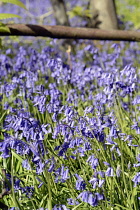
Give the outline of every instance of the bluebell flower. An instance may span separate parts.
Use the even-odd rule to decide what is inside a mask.
[[[79,197],[82,201],[87,203],[94,207],[98,205],[98,201],[105,199],[104,198],[104,196],[98,193],[96,193],[94,194],[89,191],[83,191],[83,192],[79,194],[77,198],[79,199]]]
[[[132,180],[134,183],[134,187],[136,187],[140,182],[140,172],[137,172],[133,179]]]
[[[101,188],[105,181],[105,180],[102,179],[102,180],[95,177],[94,177],[88,182],[91,183],[93,188],[95,189],[97,187]]]
[[[116,126],[112,126],[110,130],[110,132],[109,136],[112,137],[117,138],[117,133],[118,133],[116,128],[114,127]]]
[[[62,182],[62,183],[66,181],[66,180],[70,178],[69,175],[69,170],[66,166],[65,168],[63,164],[61,167],[54,171],[55,179],[56,184],[58,182]]]
[[[46,162],[45,160],[45,165],[48,169],[48,173],[49,171],[50,173],[54,170],[56,165],[56,162],[53,156],[52,158],[47,160]]]
[[[68,198],[67,200],[69,205],[78,205],[79,203],[79,202],[72,198]]]
[[[22,189],[22,186],[21,188],[20,184],[22,181],[18,179],[17,178],[14,182],[14,190],[17,191]]]
[[[82,138],[78,137],[77,137],[73,139],[72,139],[69,144],[69,148],[73,148],[78,147],[81,145],[82,145],[83,141],[84,142]]]
[[[134,105],[140,104],[140,95],[137,95],[132,102],[133,106]]]
[[[84,190],[86,188],[86,184],[84,180],[77,174],[75,174],[75,175],[77,179],[75,188],[78,190]]]
[[[9,142],[2,141],[1,143],[0,141],[0,152],[2,153],[1,156],[1,157],[6,158],[7,158],[11,156],[10,151],[10,146]]]
[[[52,120],[55,122],[59,121],[57,119],[57,113],[54,113],[52,117]]]
[[[105,173],[106,176],[113,177],[114,175],[114,171],[112,167],[108,167],[108,168]]]
[[[42,130],[44,134],[52,133],[52,128],[50,124],[45,124],[47,125],[42,124],[41,127]]]
[[[60,156],[64,156],[67,151],[69,147],[69,143],[65,142],[63,143],[65,144],[62,144],[60,149],[59,150],[58,155]]]
[[[87,159],[87,163],[88,161],[90,165],[91,165],[92,169],[96,169],[99,164],[99,161],[97,157],[96,159],[94,155],[93,155],[89,156],[89,158]]]
[[[134,129],[135,129],[137,134],[140,134],[140,126],[138,122],[133,122],[135,123],[131,126],[133,130]]]
[[[38,186],[38,188],[42,188],[40,187],[45,183],[41,182]]]
[[[120,175],[122,171],[120,165],[118,165],[116,171],[116,176],[119,177],[120,177]]]
[[[55,126],[54,131],[52,136],[54,140],[55,139],[56,139],[61,132],[61,126],[59,124]]]
[[[53,208],[53,210],[71,210],[69,209],[64,205],[63,204],[61,205],[55,205]]]
[[[28,187],[30,186],[25,186],[27,187],[23,187],[21,190],[23,194],[24,192],[28,198],[31,198],[33,196],[34,190],[34,186]]]
[[[22,166],[28,170],[32,170],[31,169],[30,165],[27,159],[26,159],[22,161]]]
[[[121,49],[120,45],[116,43],[114,43],[111,45],[111,49],[112,48],[118,53],[120,53]]]
[[[140,163],[136,164],[133,164],[133,167],[140,167]]]
[[[81,132],[84,137],[93,138],[94,138],[94,134],[87,128],[83,128],[81,131]]]
[[[114,145],[114,147],[113,145],[111,149],[110,150],[111,152],[115,150],[113,149],[115,149],[118,155],[121,156],[121,153],[118,147]]]
[[[97,175],[101,175],[99,176],[103,178],[105,177],[105,172],[103,171],[98,171],[97,172],[96,171]]]
[[[106,166],[110,166],[110,164],[108,162],[104,161],[103,162]]]
[[[82,201],[88,203],[88,197],[90,193],[89,191],[84,191],[80,193],[77,198],[78,200],[80,198]]]
[[[45,165],[44,160],[43,162],[39,156],[35,156],[32,160],[32,161],[34,164],[36,168],[36,172],[37,174],[41,174],[44,170]]]

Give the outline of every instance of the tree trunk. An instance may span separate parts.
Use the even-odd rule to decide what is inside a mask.
[[[70,26],[70,25],[67,14],[66,13],[66,9],[65,5],[64,0],[51,0],[52,8],[53,8],[54,16],[56,20],[56,24],[59,25],[61,25]]]
[[[90,0],[90,12],[92,16],[91,21],[91,27],[102,29],[109,30],[114,29],[118,29],[118,24],[116,11],[115,0]]]

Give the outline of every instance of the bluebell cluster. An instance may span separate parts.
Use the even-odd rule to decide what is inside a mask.
[[[126,144],[127,148],[132,151],[139,147],[139,140],[136,134],[140,134],[140,96],[139,94],[140,74],[139,68],[135,68],[135,58],[140,63],[138,58],[140,53],[139,45],[135,43],[125,44],[123,41],[118,44],[109,44],[109,50],[107,50],[107,43],[100,41],[101,51],[91,41],[87,41],[82,45],[77,43],[77,52],[74,56],[71,52],[71,65],[69,65],[67,52],[63,58],[61,52],[58,47],[47,46],[40,51],[28,46],[20,47],[17,44],[16,48],[8,49],[4,55],[4,51],[0,56],[0,91],[1,109],[7,112],[2,128],[4,131],[3,138],[0,142],[0,153],[2,158],[9,158],[13,150],[23,158],[22,167],[27,170],[35,170],[38,182],[38,188],[41,188],[45,182],[38,177],[46,170],[53,175],[55,184],[56,183],[60,186],[72,179],[75,184],[75,189],[78,195],[75,199],[70,197],[67,200],[68,205],[78,205],[80,200],[94,207],[98,205],[100,201],[105,199],[104,188],[107,177],[121,177],[122,173],[122,169],[120,165],[113,166],[112,161],[116,163],[124,151],[126,155],[127,151],[121,149],[120,144]],[[131,162],[125,160],[128,165],[128,170],[133,167],[134,168],[132,181],[135,188],[140,182],[140,173],[136,170],[140,165],[140,154],[138,153],[137,157],[133,157]],[[19,189],[30,198],[34,193],[34,186],[24,186],[19,178],[15,177],[14,189],[16,193]],[[119,105],[121,111],[125,113],[126,119],[121,119],[121,122],[125,122],[127,126],[119,125],[116,110]],[[69,210],[66,206],[62,204],[56,205],[52,209]],[[101,157],[102,150],[110,152],[110,159],[107,157]],[[87,167],[90,172],[90,177],[83,172],[82,168]]]

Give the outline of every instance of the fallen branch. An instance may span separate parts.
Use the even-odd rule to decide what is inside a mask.
[[[38,36],[54,38],[63,39],[83,39],[100,40],[104,40],[131,41],[140,41],[140,32],[136,31],[132,31],[114,30],[103,30],[99,29],[83,28],[74,27],[62,26],[54,26],[42,25],[22,24],[7,24],[8,29],[9,27],[10,32],[5,32],[0,31],[0,36]]]

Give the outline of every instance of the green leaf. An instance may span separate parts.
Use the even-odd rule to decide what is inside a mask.
[[[39,205],[40,209],[43,205],[45,200],[47,199],[48,195],[47,193],[42,199]]]
[[[5,24],[1,23],[0,24],[0,32],[7,32],[11,33],[9,29]],[[0,121],[1,123],[1,118]]]
[[[79,208],[79,205],[80,207],[83,203],[83,202],[79,204],[72,209],[73,210],[77,210],[75,209]]]
[[[1,116],[0,121],[0,122],[3,121],[4,118],[8,112],[7,109],[6,112],[5,110]],[[0,24],[0,28],[2,24],[3,25],[5,24],[0,23]]]
[[[75,17],[76,16],[80,16],[81,17],[83,13],[83,8],[79,6],[77,6],[72,9],[74,10],[69,11],[68,14],[70,17],[71,18]]]
[[[3,13],[0,14],[0,19],[4,19],[15,18],[16,17],[17,18],[21,18],[21,16],[13,14]]]
[[[115,204],[115,208],[116,210],[118,206],[119,207],[123,210],[128,210],[128,208],[123,206],[119,204]]]
[[[137,191],[137,187],[134,187],[132,193],[131,200],[131,204],[132,206],[135,202],[135,198],[138,192]]]
[[[22,163],[24,159],[19,155],[17,154],[12,150],[12,154],[16,159]]]
[[[6,3],[10,3],[18,6],[26,10],[27,10],[26,6],[21,2],[18,0],[0,0],[2,2]]]
[[[0,26],[0,32],[7,32],[11,33],[8,27],[6,26]]]

